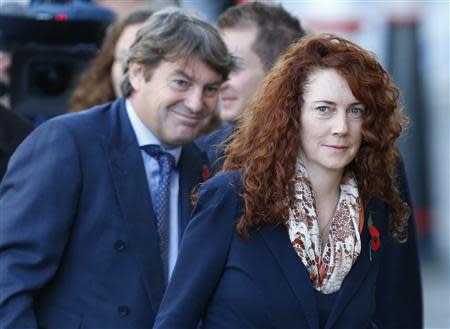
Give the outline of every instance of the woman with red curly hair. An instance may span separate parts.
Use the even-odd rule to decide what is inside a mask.
[[[268,75],[246,110],[227,150],[223,173],[207,181],[201,188],[192,221],[185,232],[177,264],[157,318],[155,328],[195,328],[200,320],[203,328],[416,328],[422,327],[420,280],[414,229],[407,185],[395,142],[408,122],[398,103],[399,92],[386,72],[373,55],[350,41],[329,34],[305,38],[291,46]]]

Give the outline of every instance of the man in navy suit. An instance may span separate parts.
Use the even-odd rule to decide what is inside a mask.
[[[179,10],[172,9],[159,12],[151,17],[139,32],[126,60],[122,90],[125,98],[77,114],[65,115],[49,121],[35,130],[15,152],[0,190],[0,328],[151,328],[177,255],[178,245],[191,210],[190,191],[203,179],[204,165],[201,153],[192,142],[205,118],[215,110],[220,84],[226,79],[234,63],[218,33],[211,25]],[[160,200],[162,186],[168,189],[168,199]],[[164,157],[171,160],[162,165],[159,160]],[[156,149],[158,153],[151,153],[147,149]],[[165,167],[172,169],[163,174]],[[162,226],[166,227],[163,239]]]
[[[230,78],[221,86],[220,93],[221,108],[220,117],[225,123],[219,130],[207,136],[198,138],[196,142],[202,150],[206,151],[214,173],[222,168],[223,162],[224,149],[221,143],[227,139],[234,130],[236,121],[257,89],[259,85],[278,58],[291,43],[306,35],[298,19],[293,16],[279,5],[257,2],[253,2],[231,7],[219,17],[218,25],[228,49],[237,57],[239,69],[230,74]]]

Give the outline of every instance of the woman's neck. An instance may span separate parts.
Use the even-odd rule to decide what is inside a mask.
[[[316,200],[317,197],[322,198],[328,198],[325,196],[339,195],[340,188],[340,184],[342,179],[343,170],[332,170],[328,169],[318,166],[311,166],[304,162],[305,167],[308,173],[309,179],[312,185],[312,186]]]
[[[336,171],[317,166],[308,166],[308,164],[304,162],[305,167],[308,173],[309,179],[311,183],[315,201],[318,219],[319,229],[323,242],[327,241],[331,221],[335,213],[339,199],[340,193],[340,186],[343,170],[336,170]]]

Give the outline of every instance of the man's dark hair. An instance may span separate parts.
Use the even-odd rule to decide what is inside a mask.
[[[188,60],[196,56],[211,68],[222,75],[223,80],[227,79],[229,74],[235,67],[234,59],[228,51],[218,31],[210,24],[192,15],[181,9],[175,8],[168,9],[164,9],[153,14],[138,32],[136,38],[129,51],[125,61],[124,72],[124,78],[121,85],[122,93],[124,97],[129,97],[133,91],[128,74],[129,64],[133,62],[143,64],[146,69],[144,78],[149,79],[153,70],[163,60],[172,62],[182,59]]]
[[[220,30],[228,29],[257,27],[257,35],[253,44],[252,49],[260,59],[263,65],[264,70],[267,71],[271,68],[277,59],[287,48],[291,44],[302,37],[306,34],[299,20],[288,13],[282,6],[258,2],[253,2],[231,7],[224,12],[218,19],[218,25]]]

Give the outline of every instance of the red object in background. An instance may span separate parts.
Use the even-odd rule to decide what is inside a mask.
[[[347,33],[356,33],[359,29],[361,24],[358,19],[311,19],[305,18],[307,19],[302,20],[307,23],[307,25],[311,27],[320,31],[329,31]]]
[[[430,233],[431,231],[431,217],[430,210],[427,208],[414,208],[413,210],[416,224],[416,228],[419,235],[425,235]]]
[[[56,14],[54,18],[56,20],[54,21],[61,22],[68,21],[68,16],[65,14]]]

